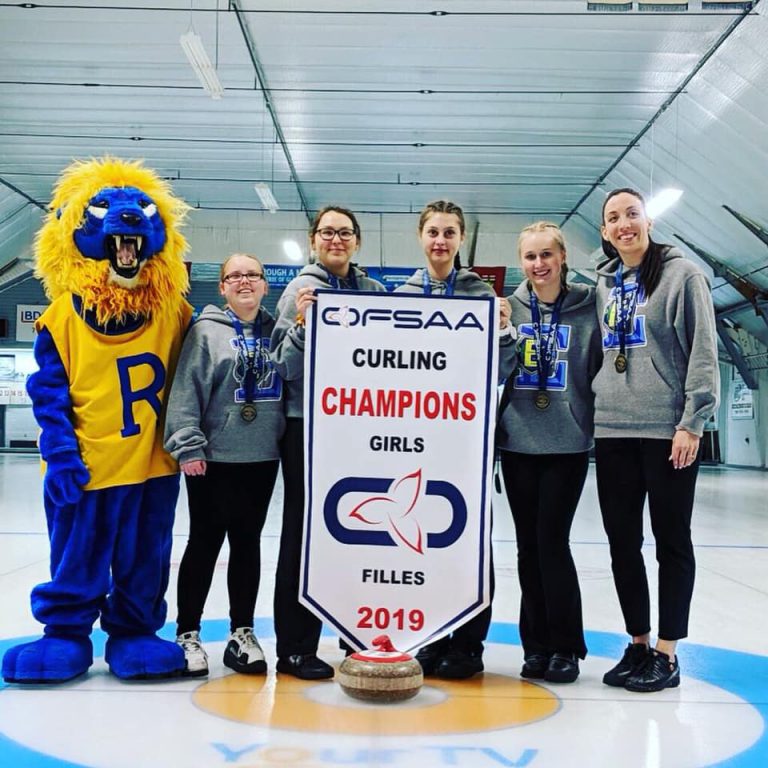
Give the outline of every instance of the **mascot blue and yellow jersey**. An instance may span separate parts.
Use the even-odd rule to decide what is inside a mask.
[[[182,674],[186,662],[178,645],[158,638],[155,633],[165,622],[173,520],[179,488],[178,466],[162,447],[163,411],[184,333],[191,319],[191,308],[184,298],[189,280],[182,258],[187,246],[178,229],[188,208],[156,174],[139,163],[107,158],[72,164],[63,174],[56,187],[50,213],[36,240],[36,271],[52,303],[38,320],[35,356],[39,369],[27,382],[40,432],[39,446],[45,466],[44,499],[51,549],[51,580],[32,589],[32,614],[46,627],[42,639],[10,648],[3,657],[2,674],[5,681],[20,683],[58,683],[85,673],[94,660],[90,633],[97,618],[108,637],[104,654],[111,671],[121,679],[159,678]]]

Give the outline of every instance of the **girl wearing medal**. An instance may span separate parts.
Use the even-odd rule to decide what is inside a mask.
[[[603,206],[601,233],[606,260],[598,266],[598,316],[602,326],[604,364],[593,384],[595,395],[595,451],[598,492],[604,526],[609,540],[614,580],[630,641],[620,661],[604,675],[603,683],[643,693],[680,685],[680,670],[676,654],[677,640],[686,637],[695,570],[690,528],[698,463],[698,448],[705,424],[717,406],[719,386],[716,331],[711,291],[707,277],[675,247],[654,243],[650,237],[651,226],[641,194],[631,189],[616,189],[609,194]],[[650,646],[651,634],[649,589],[643,557],[643,509],[647,496],[658,564],[658,638],[653,650]]]
[[[500,405],[497,441],[507,497],[515,524],[521,597],[519,628],[524,655],[521,677],[564,683],[574,682],[579,674],[579,660],[586,657],[579,583],[569,544],[570,530],[586,477],[593,430],[593,397],[590,384],[601,362],[600,335],[595,316],[595,289],[567,282],[566,246],[558,225],[541,220],[524,228],[518,238],[518,251],[525,279],[510,298],[513,324],[517,327],[518,365],[507,380]]]
[[[310,247],[316,262],[307,266],[288,284],[277,306],[277,320],[272,336],[272,360],[286,383],[286,432],[281,445],[282,470],[284,485],[283,518],[275,587],[274,614],[278,661],[276,671],[303,679],[322,679],[334,677],[334,668],[316,656],[322,624],[298,599],[305,499],[304,479],[303,394],[305,333],[304,320],[319,287],[358,291],[386,291],[383,285],[367,276],[350,262],[362,243],[360,227],[354,213],[340,206],[327,206],[318,212],[309,230]]]
[[[226,303],[224,309],[208,304],[185,337],[169,399],[165,430],[165,447],[178,461],[186,481],[190,518],[189,537],[178,574],[177,641],[185,652],[188,676],[208,675],[208,659],[199,637],[201,618],[224,537],[229,540],[228,583],[231,633],[224,654],[224,665],[243,674],[265,674],[265,657],[252,629],[260,575],[260,538],[276,479],[279,462],[279,441],[285,429],[282,396],[282,382],[269,360],[270,337],[275,320],[260,304],[268,289],[262,264],[251,254],[233,254],[221,265],[219,290]]]
[[[439,200],[427,204],[421,213],[418,228],[419,239],[426,259],[426,267],[418,270],[396,292],[449,296],[495,296],[493,289],[477,274],[460,266],[459,249],[465,238],[466,225],[462,209],[451,201]],[[491,619],[491,608],[489,607],[449,635],[420,649],[416,657],[426,676],[434,675],[446,679],[467,679],[484,670],[482,654]],[[509,303],[502,298],[499,302],[499,322],[501,330],[499,372],[508,370],[514,358],[514,338],[509,320]],[[491,594],[493,594],[493,567],[491,567]]]

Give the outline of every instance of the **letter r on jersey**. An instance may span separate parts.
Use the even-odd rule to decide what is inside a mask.
[[[129,437],[140,433],[140,427],[134,418],[133,407],[136,402],[145,401],[153,408],[159,419],[162,405],[159,396],[165,384],[166,376],[165,368],[160,358],[150,352],[136,355],[120,358],[116,361],[118,370],[123,412],[123,427],[121,431],[121,437]],[[152,374],[152,380],[145,386],[139,389],[133,390],[131,382],[131,369],[137,369],[142,366],[150,366]]]

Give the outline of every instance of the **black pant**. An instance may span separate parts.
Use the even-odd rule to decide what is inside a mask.
[[[298,601],[305,500],[304,467],[303,418],[288,418],[285,433],[281,443],[282,472],[284,483],[283,517],[274,594],[274,615],[277,657],[282,658],[296,654],[313,654],[317,652],[322,626],[321,621]]]
[[[689,612],[695,576],[695,562],[690,528],[698,467],[698,459],[689,468],[675,470],[669,460],[672,440],[630,438],[604,438],[596,440],[595,450],[598,493],[605,530],[609,540],[614,580],[628,635],[641,636],[650,632],[650,603],[648,583],[642,551],[644,502],[647,494],[659,568],[659,638],[666,640],[677,640],[687,636]]]
[[[179,567],[177,633],[200,631],[200,622],[216,564],[225,536],[229,542],[229,564],[227,571],[230,628],[252,627],[261,573],[261,534],[277,476],[279,462],[275,460],[235,464],[208,463],[205,474],[185,478],[189,503],[189,539]]]
[[[495,591],[495,580],[493,558],[491,550],[490,574],[489,583],[491,604],[478,614],[455,630],[450,637],[450,649],[472,654],[482,654],[484,648],[483,644],[487,636],[492,618],[492,603]]]
[[[178,580],[178,609],[177,630],[179,634],[200,629],[201,618],[220,550],[226,535],[230,549],[227,575],[231,629],[253,626],[255,606],[260,582],[260,539],[277,475],[279,461],[248,463],[207,463],[206,475],[185,477],[190,511],[190,530],[188,542],[180,566]]]
[[[583,487],[588,467],[588,453],[536,455],[501,451],[501,464],[507,496],[515,524],[518,554],[518,573],[521,590],[520,622],[519,626],[522,645],[526,655],[535,653],[548,654],[555,652],[573,653],[583,660],[587,652],[584,639],[581,600],[577,574],[569,543],[570,530]]]

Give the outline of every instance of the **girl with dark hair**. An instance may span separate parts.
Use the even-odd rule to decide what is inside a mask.
[[[322,624],[298,599],[305,498],[304,478],[303,395],[305,331],[304,320],[319,288],[359,291],[385,291],[384,287],[350,263],[361,242],[360,226],[354,214],[348,209],[332,205],[317,212],[309,231],[310,248],[317,262],[307,266],[288,284],[277,306],[277,321],[271,338],[273,363],[285,382],[286,431],[281,446],[281,458],[284,487],[283,519],[275,584],[274,613],[277,654],[277,671],[303,679],[324,679],[334,676],[334,668],[316,656]]]
[[[426,267],[416,271],[396,292],[449,296],[496,296],[491,287],[477,274],[460,266],[459,249],[465,238],[466,228],[464,214],[460,206],[448,200],[437,200],[426,205],[420,216],[418,228],[419,239],[426,259]],[[449,635],[421,648],[416,657],[426,676],[434,675],[446,679],[468,679],[484,669],[482,654],[491,619],[490,606]],[[506,299],[499,299],[500,352],[499,371],[502,376],[511,368],[515,350],[513,328],[509,322],[510,308]],[[491,597],[493,593],[493,568],[491,564]]]
[[[515,524],[521,597],[519,628],[524,655],[521,677],[564,683],[574,682],[579,674],[579,660],[586,656],[578,578],[569,543],[570,530],[588,470],[588,454],[593,442],[593,397],[590,384],[602,360],[600,334],[595,315],[595,289],[567,283],[566,247],[561,229],[551,222],[540,221],[523,228],[518,240],[518,252],[526,278],[510,298],[513,324],[517,327],[518,353],[516,369],[508,379],[500,407],[497,439],[506,493]]]
[[[604,675],[603,683],[636,692],[650,692],[680,685],[680,667],[675,653],[678,640],[686,637],[695,571],[695,562],[690,528],[698,466],[698,448],[705,424],[717,406],[719,387],[716,332],[710,286],[705,275],[675,247],[654,243],[650,237],[651,226],[641,194],[625,187],[610,192],[603,206],[601,231],[607,260],[598,265],[598,317],[602,327],[604,364],[592,384],[595,395],[595,451],[599,502],[610,546],[613,576],[630,641],[619,663]],[[658,585],[659,621],[657,642],[651,650],[650,597],[643,555],[643,509],[647,496],[659,570]]]

